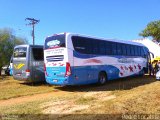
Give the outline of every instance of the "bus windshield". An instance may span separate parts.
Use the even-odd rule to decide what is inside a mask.
[[[60,47],[65,47],[65,35],[57,35],[55,36],[49,37],[45,40],[45,44],[44,49],[48,49]]]
[[[26,57],[27,47],[19,47],[21,48],[16,48],[14,51],[14,58],[16,58],[19,57],[17,58],[22,57]]]

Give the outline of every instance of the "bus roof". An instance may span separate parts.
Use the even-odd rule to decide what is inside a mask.
[[[13,48],[25,47],[30,47],[28,46],[33,47],[43,47],[43,45],[34,45],[25,44],[21,45],[17,45]]]

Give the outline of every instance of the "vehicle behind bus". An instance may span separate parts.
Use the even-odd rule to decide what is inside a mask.
[[[14,48],[13,59],[13,78],[17,80],[22,80],[28,82],[38,82],[45,81],[44,68],[43,50],[43,46],[37,45],[19,45]]]
[[[12,77],[13,73],[13,55],[10,60],[9,71],[9,75],[11,75]]]
[[[100,39],[92,37],[84,36],[76,34],[65,33],[63,34],[56,34],[52,36],[46,38],[44,46],[44,51],[45,73],[46,80],[49,84],[58,85],[82,85],[86,84],[97,83],[104,84],[108,80],[112,80],[125,77],[139,75],[144,75],[148,70],[148,63],[150,60],[149,51],[143,44],[127,41],[104,39]]]

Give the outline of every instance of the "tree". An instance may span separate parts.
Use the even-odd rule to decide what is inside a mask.
[[[8,66],[11,57],[13,53],[13,50],[15,45],[26,44],[28,43],[26,39],[18,37],[13,34],[13,30],[9,29],[10,28],[6,28],[4,29],[0,29],[0,74],[1,76],[1,72],[2,66],[3,66],[7,64]]]
[[[145,37],[152,37],[154,41],[155,40],[158,42],[160,42],[160,20],[158,20],[156,21],[150,22],[147,26],[139,35]]]

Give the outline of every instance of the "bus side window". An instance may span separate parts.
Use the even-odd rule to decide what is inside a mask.
[[[100,41],[99,46],[99,50],[100,48],[99,53],[101,55],[105,55],[106,53],[106,47],[105,43],[106,45],[105,41]]]
[[[138,46],[137,50],[138,49],[137,53],[138,51],[138,56],[141,56],[141,50],[139,46]]]
[[[106,55],[111,55],[112,53],[112,43],[107,41],[105,45],[106,49]]]
[[[99,54],[99,48],[98,50],[99,45],[99,41],[95,40],[92,41],[93,49],[93,54]]]
[[[73,35],[72,40],[74,48],[76,51],[81,53],[85,53],[85,48],[86,50],[85,45],[85,41],[82,37],[78,37],[74,36]]]
[[[138,47],[136,46],[134,46],[135,48],[134,47],[135,51],[135,56],[138,56]]]
[[[149,58],[148,57],[149,52],[148,51],[145,47],[144,50],[145,58]]]
[[[83,43],[82,47],[84,48],[82,51],[82,53],[86,54],[90,54],[90,49],[87,47],[89,46],[88,39],[86,38],[82,38],[82,43]]]
[[[117,55],[122,55],[122,44],[118,43],[117,44]]]
[[[86,46],[86,50],[85,53],[88,54],[92,54],[92,48],[93,50],[92,41],[90,41],[87,37],[85,42]]]
[[[127,49],[125,44],[122,44],[122,55],[127,55]]]
[[[144,46],[144,51],[145,55],[148,55],[149,53],[148,49],[145,47]]]
[[[141,46],[141,56],[144,57],[145,57],[145,54],[143,48]]]
[[[134,56],[134,47],[135,46],[131,45],[131,56]]]
[[[127,55],[130,56],[131,56],[131,50],[130,45],[127,45]]]
[[[112,55],[117,55],[117,50],[116,43],[114,42],[112,42]]]

